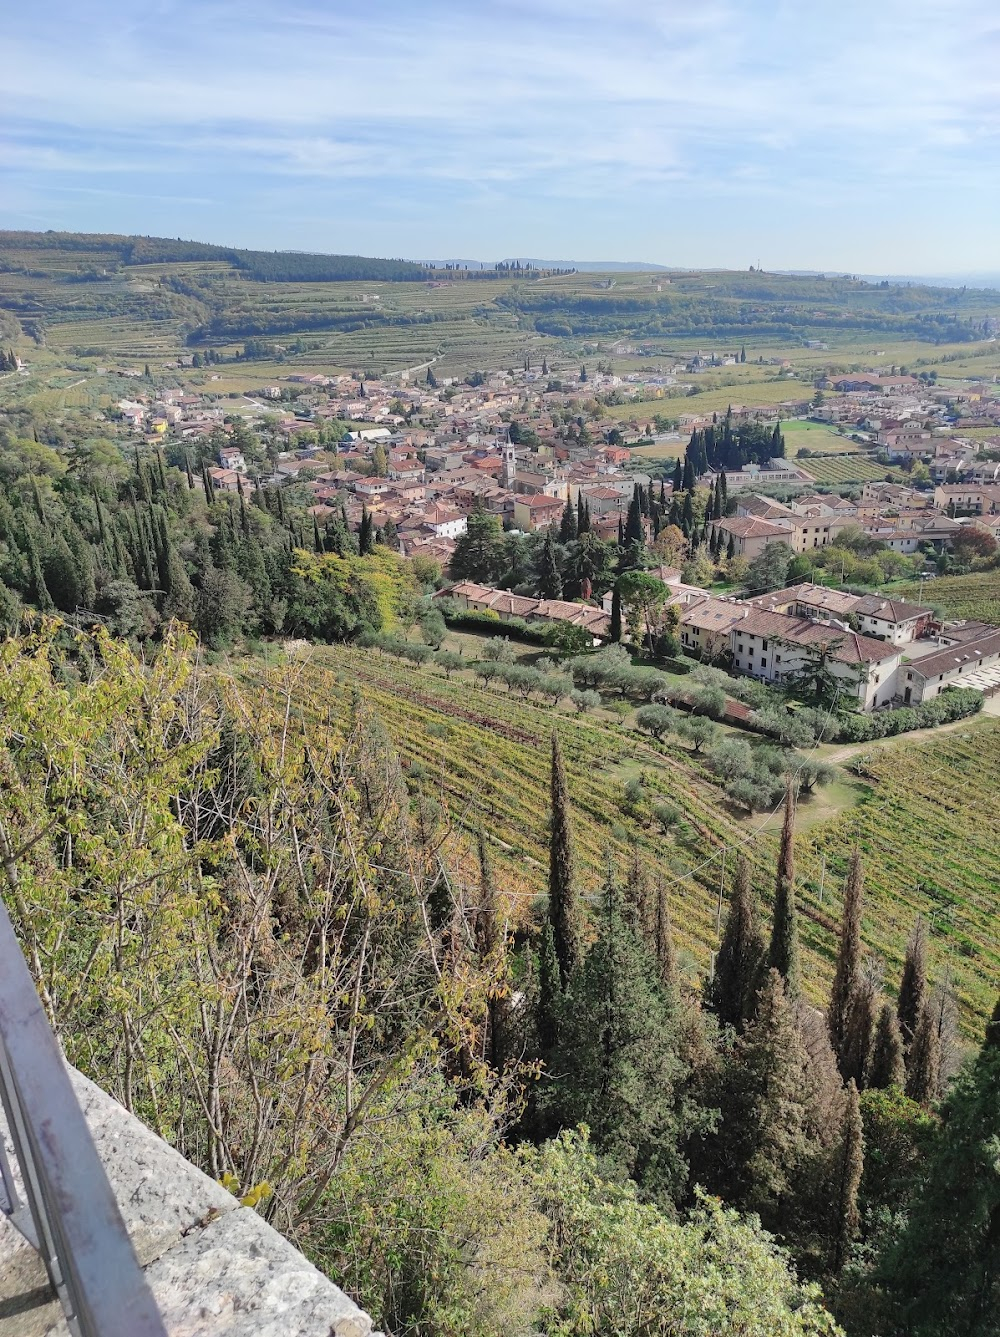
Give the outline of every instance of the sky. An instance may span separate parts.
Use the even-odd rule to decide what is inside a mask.
[[[41,1],[6,11],[0,84],[0,227],[173,235],[231,245],[433,259],[518,257],[656,262],[667,265],[928,274],[1000,270],[1000,7],[992,0],[398,0],[263,4],[253,0]]]

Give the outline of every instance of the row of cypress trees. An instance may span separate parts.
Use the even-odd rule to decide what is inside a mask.
[[[877,1121],[894,1109],[907,1128],[922,1109],[926,1125],[943,1094],[946,1113],[958,1101],[983,1100],[983,1083],[1000,1096],[1000,1057],[982,1059],[946,1093],[952,1041],[946,995],[933,993],[928,980],[926,927],[919,921],[911,937],[895,1006],[883,998],[877,965],[863,952],[864,868],[859,849],[849,859],[833,985],[825,1011],[808,1004],[803,994],[794,855],[795,792],[787,790],[770,925],[761,919],[747,857],[738,856],[726,921],[711,979],[700,993],[683,985],[674,946],[666,887],[652,880],[637,858],[623,876],[611,868],[592,916],[585,915],[574,854],[573,824],[565,764],[556,736],[552,741],[549,891],[532,981],[529,968],[522,1007],[514,1004],[509,967],[502,968],[489,1014],[487,1055],[501,1067],[517,1052],[538,1058],[543,1066],[521,1132],[535,1139],[584,1121],[607,1164],[637,1180],[643,1192],[681,1208],[691,1202],[695,1183],[761,1218],[810,1274],[825,1279],[845,1307],[859,1292],[896,1314],[910,1305],[900,1280],[906,1270],[900,1242],[917,1221],[927,1231],[924,1183],[938,1184],[948,1152],[948,1125],[924,1163],[928,1177],[894,1185],[893,1195],[912,1209],[894,1214],[887,1230],[872,1187],[864,1192],[866,1119],[876,1118],[874,1184],[885,1156]],[[966,1270],[985,1269],[987,1289],[1000,1284],[986,1275],[995,1250],[987,1218],[971,1232]],[[487,955],[507,951],[495,887],[482,900],[492,907],[481,941]],[[995,1128],[987,1120],[973,1133],[967,1121],[959,1126],[981,1162]],[[481,841],[484,884],[492,882],[485,842]],[[1000,1037],[1000,1004],[990,1034]],[[1000,1190],[990,1191],[1000,1221]],[[1000,1101],[989,1117],[1000,1126]]]

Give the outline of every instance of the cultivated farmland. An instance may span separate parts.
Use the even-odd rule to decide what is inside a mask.
[[[888,471],[887,466],[862,455],[839,455],[826,457],[799,459],[795,462],[819,484],[833,485],[857,483],[886,478]]]
[[[923,582],[911,582],[893,588],[902,597],[940,607],[948,617],[974,619],[1000,626],[1000,570],[991,570],[950,577],[940,577]]]
[[[651,874],[664,880],[689,977],[705,971],[717,943],[716,914],[724,845],[729,886],[736,847],[747,850],[762,897],[770,903],[777,838],[773,824],[729,811],[699,758],[675,742],[660,746],[602,718],[580,717],[479,686],[469,671],[448,681],[438,672],[351,647],[313,647],[302,661],[277,670],[245,665],[239,670],[265,682],[291,672],[306,728],[337,727],[359,692],[399,750],[412,792],[431,798],[450,814],[461,864],[473,878],[472,834],[482,827],[495,842],[498,863],[525,910],[546,889],[549,740],[554,727],[561,738],[574,802],[581,878],[588,895],[596,894],[610,860],[624,869],[636,850]],[[797,855],[802,935],[809,993],[821,1000],[832,974],[843,876],[855,841],[867,855],[869,896],[865,922],[865,944],[886,962],[889,991],[895,987],[907,936],[917,912],[931,920],[934,975],[954,979],[966,1028],[973,1029],[991,1009],[1000,970],[1000,838],[994,832],[993,797],[1000,785],[1000,724],[984,717],[931,741],[868,748],[861,802],[833,820],[814,822],[806,799]],[[641,776],[647,796],[677,805],[683,820],[668,834],[624,802],[624,783]]]

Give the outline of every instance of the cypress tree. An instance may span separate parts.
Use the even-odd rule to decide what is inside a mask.
[[[101,544],[106,543],[107,536],[104,512],[100,498],[95,492],[94,496],[95,510],[95,517],[97,525],[98,535],[98,539]]]
[[[912,1044],[920,1018],[928,1003],[928,992],[926,962],[926,926],[922,918],[917,917],[907,945],[901,982],[897,1003],[897,1014],[900,1030],[905,1050]]]
[[[26,525],[24,530],[23,541],[28,577],[26,593],[29,599],[40,611],[47,612],[52,611],[54,604],[46,583],[35,537],[31,527]]]
[[[584,500],[582,491],[578,491],[576,514],[577,536],[586,532],[585,519],[585,511]]]
[[[563,994],[561,976],[555,943],[555,935],[551,918],[544,923],[539,954],[539,983],[536,1027],[540,1049],[543,1054],[549,1052],[555,1046],[558,1036],[558,1024]]]
[[[46,587],[55,605],[60,611],[71,613],[82,603],[79,574],[71,551],[62,533],[57,532],[47,544],[42,561]]]
[[[625,546],[635,543],[640,543],[643,538],[643,531],[640,502],[637,495],[633,495],[628,508],[627,517],[624,530],[624,542]]]
[[[800,992],[799,950],[794,880],[794,838],[795,794],[793,785],[790,780],[786,789],[785,808],[777,875],[772,930],[767,963],[782,976],[789,999],[796,1000]]]
[[[46,522],[46,518],[37,479],[31,474],[31,487],[32,499],[37,518],[40,524],[44,526]]]
[[[622,617],[621,594],[617,581],[612,590],[610,617],[609,640],[613,643],[619,643],[622,639]]]
[[[895,1011],[889,1003],[884,1003],[880,1012],[875,1035],[868,1081],[870,1088],[883,1089],[894,1087],[902,1089],[905,1081],[905,1071],[902,1040]]]
[[[913,1039],[906,1056],[906,1079],[905,1094],[911,1099],[922,1105],[929,1105],[937,1096],[940,1078],[940,1044],[936,1019],[932,1008],[928,1002],[922,1010]]]
[[[370,555],[374,548],[374,536],[372,519],[366,505],[363,505],[361,521],[359,531],[359,555],[364,556]]]
[[[190,462],[190,458],[186,451],[185,453],[184,459],[185,467],[185,472],[189,490],[194,490],[195,484]]]
[[[171,544],[168,549],[166,576],[164,587],[168,592],[163,605],[163,615],[168,619],[177,619],[190,625],[194,618],[194,592],[185,565],[176,549]]]
[[[659,983],[657,965],[622,907],[620,890],[609,880],[597,923],[597,939],[570,981],[560,1019],[558,1045],[548,1064],[551,1078],[541,1093],[552,1124],[562,1127],[588,1124],[595,1148],[620,1172],[631,1176],[651,1193],[675,1194],[686,1184],[687,1168],[678,1150],[684,1135],[686,1065],[684,1061],[679,1007]]]
[[[481,829],[477,839],[480,874],[480,902],[475,921],[475,937],[480,966],[487,971],[491,981],[487,991],[487,1022],[485,1038],[485,1057],[495,1071],[503,1070],[507,1055],[507,1030],[509,999],[509,974],[506,945],[506,926],[502,923],[488,845]]]
[[[860,1089],[865,1089],[870,1083],[875,1037],[879,1013],[879,996],[874,979],[870,976],[859,981],[852,996],[847,1026],[842,1043],[842,1053],[838,1053],[838,1067],[845,1080],[853,1080]]]
[[[672,481],[672,493],[676,494],[681,491],[683,484],[683,468],[681,459],[679,456],[676,461]]]
[[[655,935],[655,954],[661,983],[666,991],[671,993],[676,990],[677,982],[676,956],[666,890],[665,886],[661,884],[658,889],[656,908]]]
[[[742,853],[737,858],[736,873],[727,917],[710,991],[711,1003],[720,1021],[742,1031],[753,1015],[764,952],[764,943],[757,922],[748,861]]]
[[[540,556],[538,574],[538,586],[540,597],[547,599],[561,599],[563,591],[563,582],[556,557],[554,541],[551,529],[545,535]]]
[[[645,934],[650,920],[650,891],[648,877],[639,855],[638,845],[634,845],[625,885],[625,901],[626,909],[637,932],[641,935]],[[655,930],[655,909],[653,918]],[[609,881],[612,874],[609,869]]]
[[[794,1196],[800,1166],[808,1144],[808,1107],[809,1061],[780,973],[770,968],[757,998],[755,1018],[737,1042],[722,1098],[723,1120],[719,1132],[721,1146],[706,1186],[744,1208],[759,1213],[766,1228],[774,1230],[786,1216],[789,1199]]]
[[[1000,998],[998,998],[986,1028],[983,1045],[983,1049],[988,1049],[1000,1050]]]
[[[569,797],[565,770],[557,734],[553,731],[551,766],[551,816],[549,894],[549,916],[553,929],[554,947],[559,968],[560,985],[564,990],[580,958],[580,911],[575,880]]]
[[[864,1165],[863,1132],[858,1089],[854,1081],[850,1080],[848,1084],[841,1145],[837,1192],[837,1215],[832,1264],[834,1273],[839,1273],[847,1261],[853,1241],[857,1235],[860,1222],[858,1195]]]
[[[167,489],[167,480],[165,470],[165,464],[162,452],[158,447],[155,453],[157,481],[160,493],[165,496]]]
[[[685,460],[682,473],[682,488],[690,494],[694,491],[696,480],[694,466],[689,455]]]
[[[942,1108],[939,1130],[930,1145],[918,1183],[906,1207],[906,1221],[880,1263],[877,1279],[883,1293],[899,1310],[888,1314],[880,1330],[911,1334],[915,1337],[995,1337],[1000,1309],[1000,1247],[997,1240],[1000,1217],[1000,1177],[997,1173],[997,1146],[1000,1141],[1000,1052],[994,1027],[1000,1012],[995,1012],[977,1059],[966,1066],[950,1089]]]
[[[728,560],[733,560],[736,555],[735,535],[730,534],[726,555]]]
[[[859,848],[855,847],[852,853],[845,885],[838,955],[827,1018],[830,1037],[842,1074],[845,1073],[845,1059],[847,1036],[860,982],[861,950],[861,925],[863,894],[863,870]]]
[[[696,535],[696,527],[694,514],[692,493],[689,491],[685,493],[682,514],[681,527],[686,537],[690,540]]]
[[[578,536],[577,512],[569,498],[567,498],[560,524],[559,540],[563,543],[573,542]]]

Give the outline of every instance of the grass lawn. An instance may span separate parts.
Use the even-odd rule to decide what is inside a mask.
[[[640,458],[653,460],[662,459],[673,459],[683,456],[689,439],[685,434],[682,439],[677,441],[655,443],[630,447],[632,455]]]
[[[782,422],[782,432],[786,442],[786,455],[790,458],[797,456],[803,448],[808,449],[813,452],[833,452],[838,453],[855,451],[859,449],[858,443],[851,440],[849,434],[840,434],[827,424],[799,419]]]

